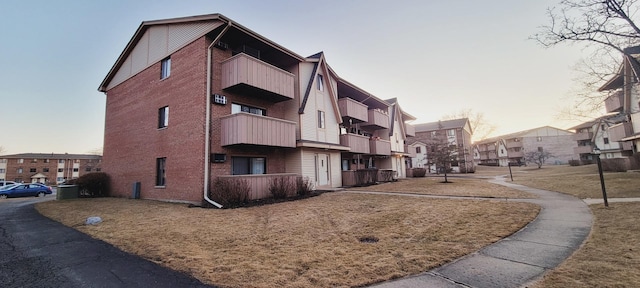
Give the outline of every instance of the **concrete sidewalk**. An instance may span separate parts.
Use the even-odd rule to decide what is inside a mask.
[[[537,218],[522,229],[514,234],[476,252],[424,273],[382,283],[370,287],[476,287],[481,288],[488,287],[521,287],[536,280],[547,271],[556,267],[580,247],[583,242],[589,235],[592,223],[592,214],[586,203],[575,197],[555,192],[537,189],[505,182],[504,177],[498,177],[490,182],[538,195],[539,199],[509,199],[515,201],[535,203],[541,206],[541,210]]]

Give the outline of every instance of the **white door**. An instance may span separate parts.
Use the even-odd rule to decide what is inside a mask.
[[[329,155],[327,154],[318,154],[317,153],[316,158],[317,184],[320,186],[325,186],[329,184]]]

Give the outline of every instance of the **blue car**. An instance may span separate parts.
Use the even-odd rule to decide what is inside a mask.
[[[52,194],[52,190],[51,187],[42,184],[36,183],[31,183],[27,184],[16,184],[5,186],[0,189],[0,199],[5,199],[11,197],[27,197],[32,196],[43,197],[47,194]]]

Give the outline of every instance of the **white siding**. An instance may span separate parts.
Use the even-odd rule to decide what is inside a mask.
[[[331,81],[333,84],[333,80],[327,79],[327,76],[323,75],[324,87],[326,88],[322,91],[317,89],[317,77],[314,77],[313,85],[310,91],[305,108],[304,112],[301,116],[301,138],[305,140],[315,141],[335,144],[339,144],[339,124],[335,115],[340,112],[335,110],[328,88],[327,81]],[[325,128],[318,128],[318,111],[325,111]]]

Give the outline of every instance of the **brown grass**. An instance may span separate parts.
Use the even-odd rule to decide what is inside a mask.
[[[531,187],[570,194],[578,197],[582,199],[593,198],[602,198],[602,193],[597,166],[595,165],[573,166],[562,165],[558,166],[545,166],[541,169],[533,168],[520,169],[514,177],[515,183]],[[640,173],[636,172],[604,172],[605,185],[608,197],[613,198],[617,198],[640,197]]]
[[[462,178],[449,177],[450,183],[440,183],[445,180],[440,177],[422,177],[418,178],[412,178],[402,179],[397,182],[390,182],[366,187],[350,188],[350,190],[386,192],[396,192],[422,194],[448,196],[463,196],[484,197],[507,198],[537,198],[534,195],[496,184],[489,183],[484,179]],[[465,177],[472,176],[472,174],[466,174]]]
[[[592,233],[585,245],[570,258],[556,269],[545,276],[535,287],[640,287],[640,223],[637,218],[640,210],[640,202],[632,203],[611,203],[609,209],[601,205],[594,205],[590,206],[595,217]]]
[[[37,208],[42,214],[97,238],[113,244],[123,250],[143,257],[171,268],[191,274],[205,283],[230,287],[336,287],[359,286],[422,272],[477,250],[516,231],[536,217],[539,208],[532,204],[495,201],[455,200],[342,193],[331,193],[303,200],[257,207],[226,210],[188,208],[184,205],[142,200],[108,199],[81,199],[38,203]],[[95,226],[81,225],[88,216],[101,216],[105,221]],[[378,238],[378,243],[360,243],[360,237]]]

